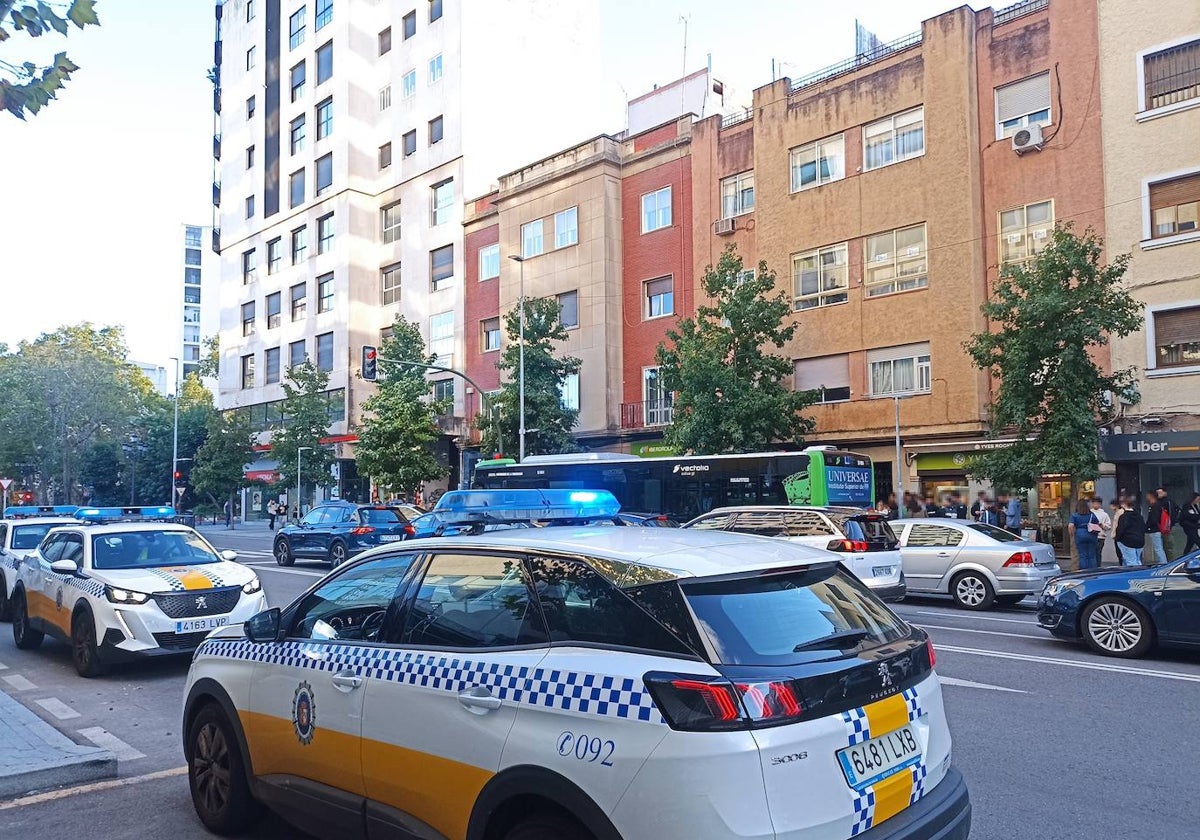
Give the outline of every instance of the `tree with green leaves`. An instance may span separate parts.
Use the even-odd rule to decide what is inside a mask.
[[[378,364],[378,391],[362,403],[362,419],[357,431],[359,439],[355,451],[359,472],[370,476],[379,484],[406,492],[413,498],[422,483],[444,478],[449,472],[436,458],[432,444],[442,436],[436,418],[452,410],[452,401],[432,401],[426,369],[381,360]],[[436,357],[428,353],[418,325],[399,315],[392,327],[392,335],[380,345],[379,354],[382,358],[425,365],[435,364]]]
[[[173,397],[157,398],[135,432],[138,444],[142,447],[141,457],[136,466],[137,498],[148,504],[171,504],[182,511],[192,508],[197,502],[194,487],[190,480],[182,481],[183,493],[170,502],[172,462],[175,451]],[[178,426],[178,468],[187,477],[207,436],[210,418],[215,412],[213,396],[193,372],[180,383]]]
[[[708,265],[701,284],[712,305],[698,307],[696,317],[682,320],[667,335],[670,344],[659,344],[657,359],[664,392],[674,394],[672,423],[665,432],[665,441],[680,451],[698,454],[712,454],[761,451],[781,442],[798,443],[814,428],[814,422],[802,413],[818,399],[816,391],[796,391],[790,386],[795,367],[789,358],[770,352],[770,348],[781,348],[796,335],[796,323],[790,320],[793,305],[784,291],[775,295],[776,275],[762,261],[751,277],[744,276],[743,263],[732,244],[724,250],[716,266]]]
[[[567,340],[568,334],[561,322],[559,304],[553,297],[525,300],[525,350],[524,354],[526,454],[554,454],[578,451],[571,431],[578,421],[579,410],[565,407],[561,390],[567,377],[580,371],[581,361],[573,356],[555,357],[554,344]],[[516,307],[504,317],[508,341],[497,366],[505,377],[499,393],[489,400],[489,410],[477,418],[477,426],[483,431],[483,446],[485,453],[500,452],[502,442],[513,454],[518,451],[520,410],[519,387],[520,353],[520,310]]]
[[[213,335],[203,340],[203,351],[197,367],[197,372],[200,377],[206,377],[215,379],[219,377],[220,348],[219,341],[219,335]]]
[[[41,66],[28,60],[17,63],[0,58],[0,107],[19,119],[25,120],[25,112],[35,115],[52,100],[56,99],[58,93],[79,67],[63,52],[58,52],[49,66]],[[100,25],[95,9],[95,0],[72,0],[66,10],[65,16],[60,16],[54,9],[62,3],[31,2],[18,8],[18,0],[0,0],[0,44],[9,41],[15,32],[23,32],[33,38],[39,38],[53,31],[64,37],[68,35],[70,23],[80,29],[90,25]]]
[[[326,391],[329,378],[328,372],[319,369],[307,358],[304,363],[289,370],[282,384],[284,393],[283,410],[285,418],[283,428],[273,433],[271,440],[272,457],[277,460],[281,483],[286,487],[295,487],[297,482],[297,456],[300,456],[300,475],[303,480],[321,486],[330,486],[335,482],[330,470],[336,458],[331,448],[320,443],[327,436],[330,423]]]
[[[1016,437],[1014,445],[981,453],[970,465],[973,474],[1010,488],[1030,488],[1039,476],[1051,473],[1066,473],[1081,481],[1098,476],[1098,423],[1108,415],[1112,396],[1136,402],[1132,367],[1105,374],[1092,355],[1116,336],[1125,337],[1142,327],[1141,305],[1120,285],[1130,256],[1118,255],[1105,266],[1100,262],[1104,242],[1089,229],[1081,236],[1074,235],[1071,224],[1057,225],[1050,243],[1030,263],[1006,267],[994,288],[992,299],[981,308],[993,328],[974,336],[964,345],[975,365],[999,383],[990,409],[992,434]]]
[[[195,492],[207,494],[216,507],[220,507],[226,499],[233,506],[239,490],[246,485],[245,467],[255,459],[254,446],[257,436],[244,412],[235,411],[213,412],[208,417],[205,440],[196,453],[194,465],[190,473],[190,479]],[[232,528],[237,518],[231,518]]]

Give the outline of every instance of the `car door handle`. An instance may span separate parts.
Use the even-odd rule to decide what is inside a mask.
[[[941,551],[943,552],[938,552],[937,556],[942,557],[949,557],[952,555],[948,552],[947,552]]]
[[[350,673],[342,673],[333,676],[331,680],[336,687],[348,693],[360,687],[364,681],[362,677],[356,674]]]
[[[503,704],[502,698],[492,695],[489,689],[484,686],[473,686],[458,693],[459,702],[469,710],[480,714],[500,709]]]

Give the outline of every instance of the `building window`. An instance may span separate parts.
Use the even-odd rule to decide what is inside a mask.
[[[1001,266],[1020,264],[1030,260],[1050,243],[1054,224],[1052,203],[1050,200],[1004,211],[1000,215],[1000,244],[999,249]]]
[[[578,219],[577,206],[555,213],[555,247],[560,248],[578,244]]]
[[[189,325],[184,327],[183,336],[185,343],[198,344],[200,341],[200,331],[198,326]]]
[[[826,403],[846,401],[851,397],[849,373],[849,358],[847,354],[840,354],[811,359],[795,360],[795,381],[794,386],[797,391],[806,391],[815,390],[819,392],[819,402]]]
[[[383,111],[391,106],[391,86],[390,84],[380,89],[378,96],[379,106],[379,111]]]
[[[403,40],[407,40],[411,38],[415,35],[416,27],[416,12],[414,10],[404,16],[402,20],[403,36]]]
[[[388,27],[378,33],[378,55],[383,56],[392,50],[392,32],[391,27]]]
[[[332,371],[334,362],[334,335],[332,332],[319,335],[316,338],[316,363],[317,369],[324,371]]]
[[[304,5],[289,17],[289,49],[295,49],[304,41],[306,29],[306,7]]]
[[[400,203],[396,202],[381,209],[382,240],[385,245],[400,240],[401,226]]]
[[[796,192],[845,178],[845,139],[843,134],[792,149],[790,153],[791,191]]]
[[[249,219],[253,217],[255,213],[255,196],[252,195],[245,198],[245,218]]]
[[[291,310],[291,319],[293,322],[303,320],[306,316],[307,305],[306,302],[306,283],[302,283],[292,286],[290,292]]]
[[[251,301],[241,305],[241,316],[243,336],[252,336],[255,332],[255,302]]]
[[[332,170],[333,158],[332,153],[327,153],[316,161],[316,195],[319,196],[328,191],[332,185]]]
[[[184,283],[190,285],[198,286],[201,281],[201,269],[193,267],[185,267]],[[199,295],[199,290],[195,289],[195,294]]]
[[[794,309],[799,310],[847,302],[848,296],[848,248],[846,242],[800,254],[793,255]]]
[[[293,369],[303,365],[306,359],[306,348],[304,339],[289,344],[289,368]]]
[[[381,305],[392,305],[400,302],[401,294],[401,263],[381,268]]]
[[[319,30],[331,22],[333,11],[333,0],[316,0],[315,29]]]
[[[199,324],[200,318],[200,309],[189,306],[184,308],[184,324]]]
[[[454,382],[452,378],[434,380],[431,385],[432,389],[432,395],[434,403],[448,404],[452,411],[455,393]]]
[[[454,311],[447,311],[433,315],[430,319],[429,336],[429,352],[436,356],[435,365],[442,367],[452,367],[454,344]]]
[[[184,304],[201,304],[201,289],[198,287],[185,287],[184,294]]]
[[[415,96],[416,90],[416,74],[415,70],[410,70],[402,75],[402,100],[408,100]]]
[[[433,84],[441,80],[443,73],[443,57],[440,53],[433,58],[428,62],[429,74],[429,83]]]
[[[321,217],[317,220],[318,230],[318,254],[325,254],[330,252],[333,247],[335,234],[334,219],[334,214],[330,213]]]
[[[1152,312],[1154,357],[1151,361],[1150,368],[1191,367],[1200,366],[1200,305],[1177,309]]]
[[[641,196],[642,234],[668,227],[672,224],[672,209],[671,205],[672,193],[671,187],[669,186]]]
[[[443,14],[443,5],[442,0],[430,0],[429,5],[429,22],[432,23],[440,19]]]
[[[559,316],[561,325],[566,328],[573,328],[579,326],[579,316],[578,291],[571,291],[557,295],[557,301],[559,305]]]
[[[202,244],[202,230],[198,227],[188,225],[185,229],[185,247],[200,247]]]
[[[1190,100],[1200,98],[1200,39],[1184,43],[1144,55],[1142,59],[1142,76],[1144,81],[1142,110],[1149,110],[1166,107]]]
[[[185,265],[196,266],[201,266],[201,251],[197,248],[185,248]]]
[[[305,169],[300,169],[290,175],[289,182],[290,207],[294,208],[304,203],[305,197]]]
[[[923,155],[925,150],[923,106],[867,125],[863,129],[865,170],[870,170]]]
[[[403,153],[404,157],[409,157],[416,153],[416,129],[407,132],[402,136]]]
[[[754,206],[754,174],[751,170],[723,179],[720,183],[722,218],[730,218],[753,211]]]
[[[253,20],[256,12],[255,5],[255,0],[247,0],[245,10],[245,21],[249,22]]]
[[[274,329],[279,327],[281,322],[281,292],[275,292],[266,297],[267,329]]]
[[[252,248],[242,253],[242,263],[243,283],[248,284],[256,279],[256,272],[257,262],[256,249]]]
[[[241,356],[241,385],[242,389],[250,389],[254,387],[255,381],[255,356],[252,354]]]
[[[378,148],[378,165],[380,170],[389,168],[392,164],[392,145],[389,141]]]
[[[332,132],[333,113],[332,106],[332,96],[318,104],[316,110],[317,134],[317,140],[319,141],[330,136]]]
[[[673,314],[673,278],[669,276],[648,281],[644,283],[644,294],[646,302],[645,317],[649,319]]]
[[[499,277],[500,271],[500,248],[498,244],[494,244],[482,247],[479,252],[479,277],[480,281],[492,279]]]
[[[256,111],[256,100],[254,95],[248,97],[246,101],[246,115],[247,119],[253,118]]]
[[[580,377],[579,373],[571,373],[565,375],[560,384],[560,401],[563,408],[570,411],[580,411]]]
[[[658,367],[643,368],[643,393],[644,421],[647,426],[667,425],[671,423],[672,416],[673,396],[664,386]]]
[[[281,351],[279,347],[266,349],[264,356],[264,365],[265,369],[264,384],[274,384],[280,382],[280,363]]]
[[[865,283],[869,297],[928,286],[926,228],[924,223],[867,237],[865,243]]]
[[[290,77],[291,102],[295,103],[303,94],[306,86],[306,62],[302,61],[290,69]]]
[[[333,71],[333,45],[331,41],[319,47],[316,54],[317,70],[317,85],[319,86],[331,78]]]
[[[453,179],[448,179],[431,186],[431,225],[436,226],[450,221],[453,215],[454,203],[454,186]]]
[[[306,117],[302,114],[291,121],[290,126],[290,154],[295,155],[304,148],[306,137]]]
[[[1049,72],[1045,72],[995,89],[996,129],[996,138],[1000,139],[1011,136],[1019,130],[1034,124],[1046,126],[1051,122],[1051,93]]]
[[[268,260],[268,274],[276,274],[280,270],[281,264],[281,255],[282,251],[281,244],[281,237],[277,237],[267,242]]]
[[[252,46],[246,51],[245,68],[248,71],[254,68],[256,61],[256,47]]]
[[[487,352],[498,351],[501,347],[501,334],[500,319],[497,317],[484,320],[481,323],[482,345],[482,352]]]
[[[544,250],[543,227],[543,220],[539,219],[522,225],[522,258],[529,258],[542,254]]]
[[[307,255],[307,226],[294,229],[291,233],[291,252],[292,264],[296,265],[304,261]]]
[[[443,140],[443,130],[444,122],[443,117],[440,115],[429,121],[429,145],[433,145]]]
[[[923,343],[868,351],[868,358],[870,395],[874,397],[902,395],[913,393],[929,393],[931,389],[930,346],[928,342]]]
[[[245,157],[245,168],[248,170],[253,168],[255,160],[255,146],[252,145],[246,148]]]
[[[1149,206],[1152,220],[1151,237],[1155,239],[1179,234],[1196,232],[1200,223],[1200,173],[1195,173],[1186,176],[1149,184]]]
[[[453,244],[449,244],[430,251],[431,288],[435,291],[445,287],[453,277],[454,271],[454,251]]]

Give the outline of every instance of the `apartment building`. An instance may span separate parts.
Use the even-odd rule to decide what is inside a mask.
[[[1106,223],[1109,253],[1130,253],[1127,286],[1144,306],[1144,328],[1124,339],[1114,339],[1111,350],[1113,366],[1137,368],[1140,401],[1132,405],[1119,403],[1120,415],[1102,441],[1103,458],[1114,468],[1114,487],[1141,491],[1164,487],[1179,504],[1200,486],[1200,123],[1200,5],[1190,0],[1168,0],[1150,5],[1129,0],[1106,0],[1099,4],[1101,98],[1104,104],[1103,129]]]
[[[182,318],[179,349],[177,355],[180,364],[179,375],[182,379],[198,371],[203,352],[203,342],[217,335],[220,327],[219,302],[220,270],[219,258],[209,246],[213,229],[209,226],[184,224],[182,300]],[[205,385],[215,388],[215,381],[206,380]]]
[[[359,346],[376,343],[398,314],[420,324],[430,349],[445,367],[461,369],[465,334],[463,196],[485,193],[497,175],[588,130],[599,94],[598,3],[545,4],[524,0],[229,0],[217,6],[218,137],[214,138],[218,176],[214,191],[221,263],[219,405],[246,410],[265,435],[283,423],[281,382],[288,368],[308,358],[329,374],[330,443],[339,455],[336,492],[346,499],[365,496],[369,488],[354,468],[353,447],[360,406],[375,387],[357,378]],[[459,462],[453,451],[466,432],[464,422],[447,421],[440,452],[452,468]],[[456,377],[438,378],[438,397],[453,396],[457,418],[464,416],[468,394]],[[537,78],[536,98],[555,107],[532,107],[529,80]],[[544,73],[544,67],[569,65],[574,73]],[[256,472],[270,471],[266,455]]]

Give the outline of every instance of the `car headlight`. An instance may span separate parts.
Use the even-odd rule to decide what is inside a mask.
[[[144,604],[149,600],[150,596],[144,593],[124,589],[111,586],[105,586],[105,593],[106,597],[111,603],[131,605],[129,604]]]
[[[261,591],[262,587],[261,582],[256,576],[242,586],[242,591],[246,594],[254,594]]]
[[[1056,597],[1082,585],[1082,581],[1069,580],[1065,581],[1050,581],[1044,588],[1042,593],[1044,597]]]

